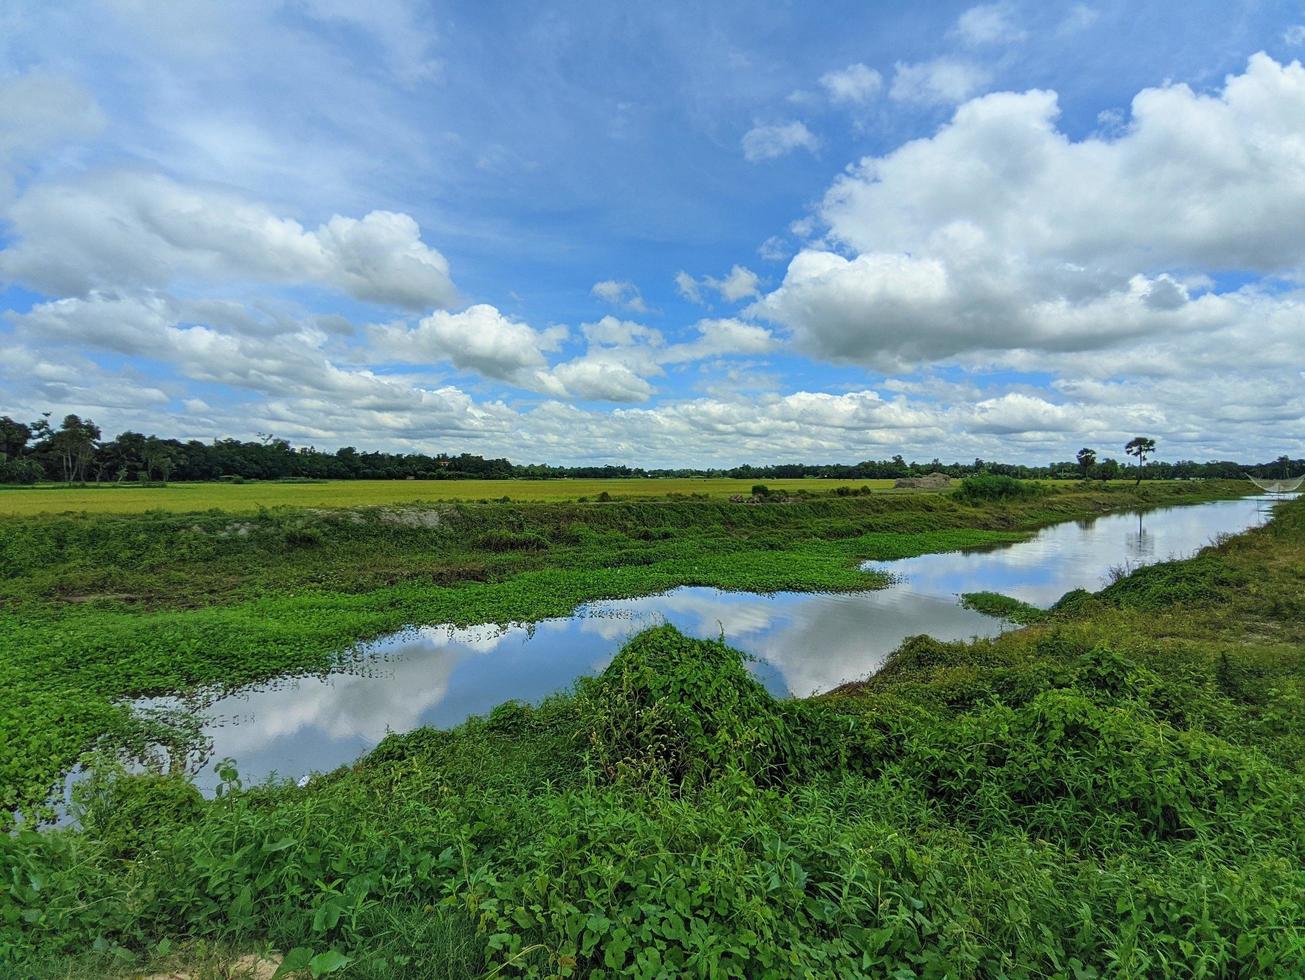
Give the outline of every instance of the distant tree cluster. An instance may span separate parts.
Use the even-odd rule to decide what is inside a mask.
[[[485,458],[477,455],[363,452],[349,446],[329,453],[310,446],[293,448],[287,440],[264,434],[254,441],[227,439],[183,441],[128,431],[106,440],[94,421],[69,414],[56,426],[47,413],[34,422],[24,423],[0,416],[0,483],[31,484],[44,481],[74,483],[150,483],[176,481],[319,479],[529,479],[653,477],[727,477],[751,480],[814,478],[848,481],[921,477],[936,472],[957,478],[981,474],[1027,479],[1117,479],[1122,465],[1112,458],[1099,459],[1093,449],[1083,448],[1074,460],[1031,466],[976,459],[972,462],[906,461],[900,454],[885,460],[868,460],[853,464],[778,464],[715,469],[515,464],[504,458]],[[1264,476],[1285,476],[1305,468],[1305,460],[1280,459],[1256,467],[1230,461],[1145,461],[1155,450],[1154,440],[1138,436],[1124,450],[1136,458],[1139,481],[1144,471],[1154,479],[1239,478],[1248,471]]]

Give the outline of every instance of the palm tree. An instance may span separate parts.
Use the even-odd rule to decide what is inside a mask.
[[[1142,469],[1146,456],[1155,453],[1156,444],[1153,438],[1138,436],[1129,441],[1125,447],[1125,452],[1129,455],[1137,457],[1138,461],[1137,480],[1135,485],[1139,485],[1142,477]]]

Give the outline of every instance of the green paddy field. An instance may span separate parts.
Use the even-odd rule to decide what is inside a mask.
[[[0,488],[0,515],[25,515],[73,511],[93,513],[137,513],[150,510],[188,512],[218,509],[239,513],[274,507],[315,507],[330,508],[455,501],[497,500],[505,496],[516,502],[572,501],[605,493],[625,500],[701,494],[716,500],[747,493],[759,481],[703,478],[667,479],[454,480],[440,481],[340,480],[314,482],[176,483],[165,486],[133,486],[67,487],[55,484],[34,487]],[[763,481],[771,491],[826,493],[839,483],[824,479],[783,479]],[[892,489],[894,480],[873,480],[851,483],[856,489],[867,485],[876,490]]]

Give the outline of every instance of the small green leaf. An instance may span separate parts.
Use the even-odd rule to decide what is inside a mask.
[[[326,932],[335,927],[341,916],[341,906],[336,900],[332,899],[327,901],[317,908],[315,912],[312,927],[314,932]]]
[[[277,970],[273,975],[272,980],[276,980],[289,974],[307,969],[313,957],[313,950],[308,947],[295,947],[286,954]]]
[[[625,966],[626,954],[631,944],[631,937],[623,929],[613,933],[604,948],[604,964],[611,969],[619,969]]]
[[[348,957],[336,950],[332,949],[312,957],[309,966],[310,970],[313,977],[318,977],[335,972],[345,967],[350,961]]]

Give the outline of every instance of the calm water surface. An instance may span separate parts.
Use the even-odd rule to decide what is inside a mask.
[[[1045,529],[1028,541],[984,550],[933,555],[866,566],[892,573],[899,583],[885,590],[842,594],[781,593],[770,596],[685,587],[651,597],[590,603],[569,617],[526,625],[414,628],[363,646],[349,668],[326,675],[288,679],[222,696],[205,707],[205,734],[212,742],[209,760],[233,757],[246,784],[273,775],[295,779],[347,763],[371,750],[386,734],[423,726],[450,727],[509,699],[536,701],[569,686],[577,676],[601,671],[632,632],[665,621],[696,637],[719,637],[756,657],[753,672],[777,695],[808,695],[872,674],[905,637],[923,633],[945,640],[997,635],[1006,624],[960,607],[957,596],[964,592],[994,590],[1045,607],[1073,588],[1103,588],[1112,567],[1139,565],[1192,554],[1220,534],[1239,532],[1268,518],[1268,504],[1259,497],[1067,522]],[[217,784],[211,762],[195,760],[197,786],[209,794]],[[141,706],[179,706],[177,699],[152,699]]]

